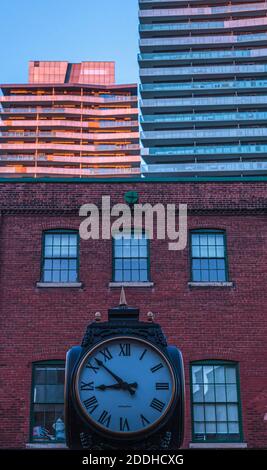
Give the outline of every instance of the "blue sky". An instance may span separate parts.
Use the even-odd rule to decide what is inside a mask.
[[[28,60],[67,60],[71,62],[78,62],[88,60],[116,60],[116,83],[133,83],[138,81],[137,53],[138,49],[138,0],[2,0],[1,5],[0,52],[0,83],[27,83]]]

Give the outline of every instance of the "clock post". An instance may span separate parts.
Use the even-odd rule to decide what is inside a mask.
[[[65,421],[67,445],[70,449],[111,450],[121,449],[146,450],[178,449],[182,445],[184,421],[184,372],[181,352],[174,346],[168,345],[160,325],[154,322],[153,314],[149,311],[147,323],[139,320],[139,308],[128,307],[123,288],[119,306],[108,310],[108,322],[102,322],[100,313],[96,314],[94,322],[88,325],[81,346],[75,346],[68,351],[66,358],[65,401]]]

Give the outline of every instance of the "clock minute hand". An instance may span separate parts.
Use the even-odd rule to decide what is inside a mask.
[[[130,386],[130,385],[125,382],[118,376],[105,366],[103,362],[97,358],[95,358],[96,364],[102,367],[111,375],[112,375],[115,380],[120,384],[122,389],[127,389],[131,395],[135,394],[135,390],[133,390]]]

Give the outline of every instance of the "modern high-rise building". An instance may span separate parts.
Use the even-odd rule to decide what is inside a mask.
[[[115,84],[115,62],[85,62],[79,63],[34,61],[29,63],[29,84],[1,85],[2,95],[0,99],[0,176],[15,177],[23,176],[74,177],[107,176],[130,176],[140,174],[140,159],[138,113],[137,84],[124,85]]]
[[[144,175],[212,175],[242,175],[267,174],[267,1],[249,0],[139,0],[140,12],[140,53],[139,57],[141,84],[141,124],[143,132],[141,136],[143,164],[142,169]]]

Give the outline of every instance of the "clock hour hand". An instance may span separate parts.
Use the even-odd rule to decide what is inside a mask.
[[[125,382],[118,376],[114,373],[108,368],[105,365],[102,361],[97,358],[95,358],[96,364],[104,368],[118,383],[121,387],[121,389],[125,389],[128,390],[131,395],[135,394],[135,390],[132,389],[129,384]]]
[[[103,391],[107,389],[123,389],[122,384],[118,383],[117,384],[107,385],[101,384],[103,385],[96,386],[95,388]],[[136,382],[129,384],[128,384],[124,382],[124,384],[129,386],[130,387],[137,388],[138,384]]]

